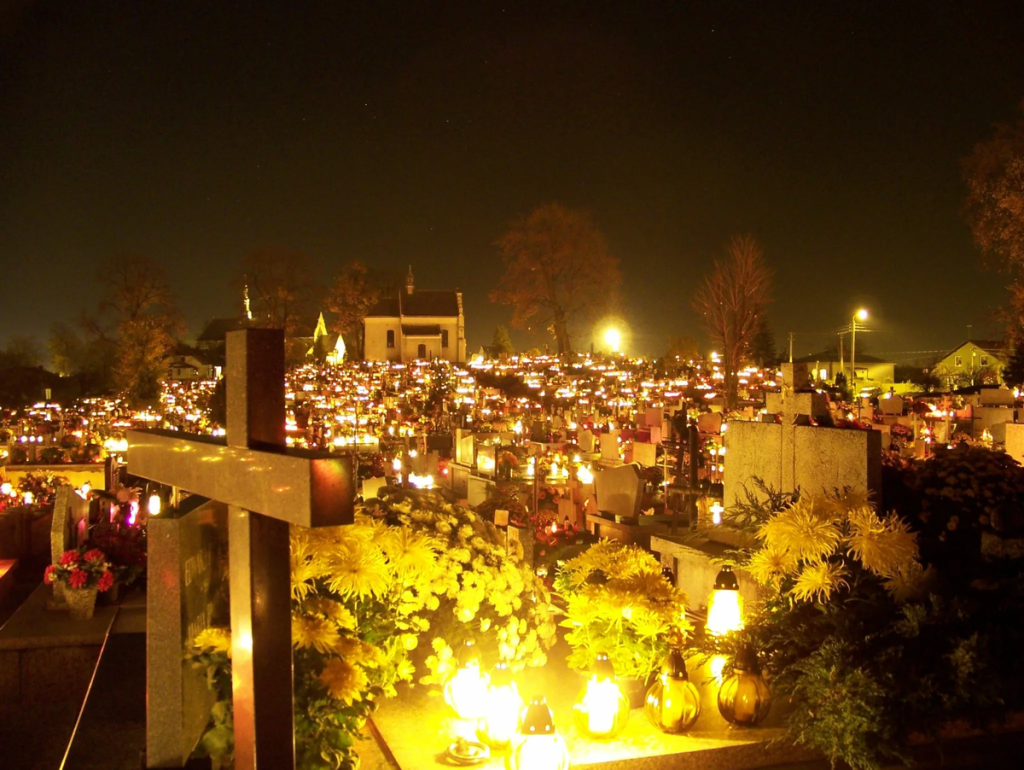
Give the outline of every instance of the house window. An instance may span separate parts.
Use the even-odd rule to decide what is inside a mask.
[[[987,367],[988,365],[988,356],[983,354],[980,358],[980,366],[983,367]]]
[[[954,366],[959,368],[963,366],[962,360],[962,356],[957,355],[959,356],[955,356],[954,362]]]
[[[425,360],[427,355],[426,352],[426,344],[419,344],[418,347],[417,357],[422,360]]]
[[[395,348],[395,330],[387,330],[387,348]]]
[[[447,348],[449,341],[449,334],[448,330],[441,330],[441,344],[442,348]]]

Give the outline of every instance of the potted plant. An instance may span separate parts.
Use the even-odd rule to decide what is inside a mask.
[[[555,589],[566,601],[565,619],[560,625],[570,629],[565,638],[572,648],[568,661],[570,667],[586,673],[599,653],[608,656],[634,707],[642,704],[648,678],[659,668],[668,651],[670,631],[685,632],[689,627],[685,614],[686,597],[662,573],[661,565],[655,557],[637,546],[604,540],[596,544],[563,565],[555,581]]]
[[[64,595],[72,619],[82,620],[92,618],[96,601],[97,593],[106,591],[113,585],[114,579],[110,564],[104,552],[98,548],[87,550],[80,548],[64,552],[57,563],[47,567],[43,579],[47,584],[62,583],[64,590]]]

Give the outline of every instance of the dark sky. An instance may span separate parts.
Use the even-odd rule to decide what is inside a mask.
[[[734,233],[754,233],[777,274],[771,318],[781,348],[788,331],[796,331],[797,354],[823,347],[822,332],[840,327],[860,303],[871,309],[876,335],[860,342],[875,352],[950,349],[973,323],[975,336],[1000,331],[991,314],[1004,297],[999,276],[984,272],[958,209],[964,192],[958,160],[999,121],[1012,119],[1024,92],[1024,2],[795,3],[491,2],[89,2],[0,3],[0,345],[12,334],[46,335],[51,321],[74,319],[102,290],[98,264],[112,253],[147,253],[165,264],[196,335],[207,318],[230,314],[237,304],[229,282],[247,251],[271,244],[309,252],[326,283],[349,258],[393,269],[412,263],[419,287],[464,289],[470,350],[486,342],[511,312],[485,299],[501,272],[492,243],[511,222],[548,200],[590,210],[623,264],[626,311],[639,352],[662,353],[670,334],[700,334],[689,305],[694,286]]]

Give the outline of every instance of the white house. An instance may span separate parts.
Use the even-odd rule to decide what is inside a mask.
[[[466,360],[465,326],[461,290],[419,290],[415,288],[412,270],[410,265],[404,288],[381,299],[364,319],[365,357],[367,361],[385,361],[406,362],[439,358],[463,364]]]

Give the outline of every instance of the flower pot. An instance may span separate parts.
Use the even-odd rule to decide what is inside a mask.
[[[119,581],[115,581],[108,590],[99,594],[98,598],[100,605],[111,605],[118,604],[121,598],[120,594],[121,594],[122,585]]]
[[[97,591],[96,587],[75,589],[66,585],[64,593],[65,600],[69,609],[69,614],[72,619],[79,620],[85,620],[93,617],[97,596]]]

